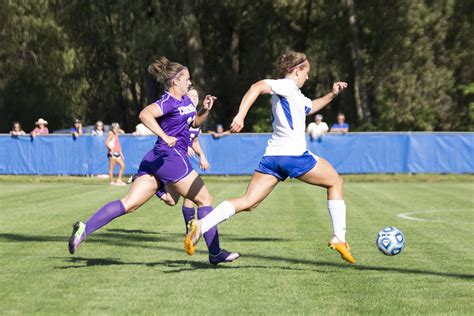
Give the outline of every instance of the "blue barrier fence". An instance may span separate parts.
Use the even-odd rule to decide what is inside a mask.
[[[308,149],[331,162],[339,173],[474,173],[474,133],[409,133],[351,133],[344,135],[327,135],[319,141],[312,141],[308,138]],[[70,135],[40,136],[34,139],[24,136],[14,138],[3,134],[0,138],[0,174],[90,175],[95,174],[107,174],[108,167],[107,151],[105,147],[105,137],[84,135],[75,140]],[[252,174],[264,152],[270,134],[236,134],[217,139],[205,134],[200,137],[200,143],[208,158],[212,168],[202,174]],[[135,173],[143,156],[153,145],[157,138],[150,136],[141,136],[123,135],[120,139],[126,160],[126,174]],[[197,159],[192,159],[193,167],[198,170],[199,166]]]

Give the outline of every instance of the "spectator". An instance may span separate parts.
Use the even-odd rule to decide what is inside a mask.
[[[12,130],[10,132],[11,135],[14,136],[18,136],[25,135],[26,133],[21,127],[20,123],[18,121],[14,121],[12,125]]]
[[[331,127],[331,128],[330,132],[346,134],[349,130],[349,124],[345,123],[345,116],[343,113],[339,113],[337,117],[337,123],[334,123]]]
[[[143,123],[139,123],[141,124],[136,125],[136,129],[134,133],[133,131],[133,135],[137,136],[141,136],[154,135],[154,133],[147,128]]]
[[[97,121],[93,130],[92,131],[92,135],[95,136],[103,136],[104,132],[104,126],[102,121]]]
[[[81,121],[79,119],[75,119],[74,121],[74,125],[70,130],[74,138],[77,138],[78,136],[83,134],[83,130]]]
[[[231,133],[229,130],[226,131],[225,132],[222,124],[218,124],[216,127],[216,131],[211,131],[207,132],[212,135],[215,139],[220,138]]]
[[[324,122],[323,121],[323,117],[321,114],[317,114],[314,119],[314,122],[312,122],[308,125],[307,129],[307,133],[309,133],[311,140],[314,140],[319,139],[325,134],[326,134],[329,129],[328,125]]]
[[[108,150],[109,166],[109,179],[110,185],[116,185],[121,186],[126,185],[122,178],[125,167],[124,158],[121,147],[119,139],[120,127],[118,123],[112,123],[112,131],[109,132],[106,141],[106,146]],[[117,163],[120,168],[117,181],[113,181],[114,170]]]
[[[47,127],[45,126],[49,123],[47,121],[42,118],[39,118],[37,122],[34,124],[36,125],[35,129],[31,132],[31,136],[34,137],[38,136],[39,135],[48,135],[49,133],[49,131]]]

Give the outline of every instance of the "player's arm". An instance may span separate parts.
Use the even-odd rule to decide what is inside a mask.
[[[198,140],[198,137],[196,137],[193,141],[192,147],[193,149],[199,157],[200,159],[200,165],[201,169],[205,170],[209,169],[209,164],[206,157],[204,152],[202,149]]]
[[[244,126],[244,120],[250,108],[254,103],[258,96],[262,94],[270,94],[272,90],[270,86],[264,80],[260,80],[252,85],[243,97],[239,107],[239,113],[235,116],[233,121],[231,125],[231,132],[240,132]]]
[[[192,124],[192,126],[196,128],[200,126],[207,120],[209,113],[212,108],[214,103],[217,98],[215,96],[207,95],[206,95],[204,100],[203,103],[203,107],[197,114]]]
[[[335,82],[333,85],[331,92],[320,98],[316,99],[312,101],[312,106],[311,110],[308,114],[308,115],[313,114],[325,107],[328,104],[343,90],[349,85],[345,82]]]
[[[151,103],[153,104],[148,105],[140,112],[139,117],[140,121],[150,130],[159,137],[163,139],[168,146],[171,147],[175,145],[177,140],[175,137],[169,136],[164,132],[155,119],[163,116],[163,113],[159,106],[155,103]]]

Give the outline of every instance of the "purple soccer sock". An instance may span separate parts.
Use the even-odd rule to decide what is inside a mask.
[[[193,218],[194,220],[195,214],[195,210],[196,209],[183,206],[182,209],[182,211],[185,223],[186,229],[186,235],[188,232],[188,224]]]
[[[215,255],[219,254],[221,250],[219,241],[217,225],[216,225],[204,234],[204,238],[206,242],[209,252],[211,255]],[[198,208],[198,219],[201,219],[208,215],[213,209],[212,206],[204,206]]]
[[[101,208],[91,217],[90,217],[86,223],[86,236],[107,224],[114,219],[121,216],[125,214],[126,212],[125,208],[123,204],[120,200],[116,200],[105,205]]]

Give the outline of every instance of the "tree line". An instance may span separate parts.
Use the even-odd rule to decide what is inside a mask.
[[[468,0],[263,0],[259,1],[237,0],[100,0],[0,0],[0,132],[7,132],[13,120],[18,120],[28,129],[40,117],[46,118],[53,130],[71,126],[73,119],[77,117],[90,124],[100,119],[107,122],[118,121],[128,131],[133,131],[141,109],[158,98],[164,89],[147,73],[147,65],[162,54],[189,67],[194,84],[202,94],[212,93],[218,97],[207,127],[220,123],[228,126],[237,111],[241,97],[252,83],[260,79],[276,76],[274,62],[279,55],[288,50],[304,51],[312,64],[311,77],[302,90],[309,97],[318,97],[328,92],[334,80],[345,80],[350,87],[322,112],[327,122],[333,122],[338,112],[345,113],[352,130],[369,131],[423,131],[474,130],[474,42],[473,37],[474,1]],[[246,120],[246,132],[271,132],[269,98],[261,97]]]

